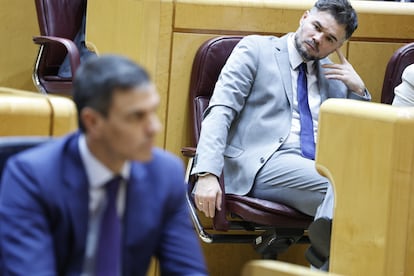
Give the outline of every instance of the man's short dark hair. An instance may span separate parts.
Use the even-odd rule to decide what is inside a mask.
[[[358,25],[358,20],[356,12],[348,0],[319,0],[313,5],[318,11],[322,11],[327,12],[332,15],[338,24],[345,26],[346,35],[345,39],[350,38],[355,30],[357,29]]]
[[[99,112],[104,116],[108,116],[108,111],[111,103],[114,90],[124,91],[135,88],[150,82],[149,75],[142,67],[125,57],[114,55],[101,55],[103,56],[93,57],[85,61],[78,69],[75,75],[73,83],[73,99],[77,107],[79,127],[82,131],[86,131],[81,120],[80,114],[83,108],[89,107]]]

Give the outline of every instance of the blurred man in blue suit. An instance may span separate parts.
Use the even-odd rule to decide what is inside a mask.
[[[190,222],[185,202],[185,186],[183,165],[176,156],[154,147],[154,139],[161,127],[156,113],[160,100],[154,85],[141,67],[126,58],[108,55],[89,59],[78,69],[74,82],[74,100],[77,106],[80,131],[9,158],[1,183],[0,204],[0,240],[5,275],[146,275],[152,255],[159,258],[161,275],[207,275],[199,243]]]

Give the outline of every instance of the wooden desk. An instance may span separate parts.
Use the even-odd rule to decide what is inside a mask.
[[[399,108],[387,105],[340,99],[330,99],[323,103],[320,113],[319,130],[316,161],[318,171],[330,179],[335,191],[335,203],[330,263],[330,271],[346,275],[382,276],[397,275],[414,275],[414,265],[412,259],[414,251],[414,108]]]
[[[338,274],[330,273],[322,271],[316,270],[312,270],[308,267],[301,266],[278,261],[266,260],[255,260],[247,263],[244,267],[242,276],[306,276],[341,276]]]
[[[36,92],[32,92],[8,88],[4,87],[0,87],[0,136],[60,136],[72,131],[76,130],[78,125],[76,108],[72,100],[58,96],[40,94]]]

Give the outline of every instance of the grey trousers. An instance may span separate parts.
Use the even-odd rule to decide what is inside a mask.
[[[296,145],[282,145],[281,149],[277,150],[261,169],[256,176],[254,184],[249,194],[250,196],[276,202],[279,202],[292,207],[306,214],[318,217],[323,216],[327,216],[332,213],[329,201],[325,202],[325,194],[330,186],[329,180],[319,174],[316,170],[314,161],[303,157],[301,153],[300,148]]]
[[[329,183],[324,199],[320,206],[318,208],[316,213],[315,218],[316,219],[320,217],[325,217],[331,219],[333,218],[334,198],[333,190],[332,189],[332,185]]]

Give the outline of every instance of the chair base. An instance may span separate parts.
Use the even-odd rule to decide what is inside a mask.
[[[262,234],[257,237],[254,242],[254,247],[257,252],[262,255],[263,259],[276,259],[279,254],[284,252],[292,245],[296,243],[307,243],[308,239],[304,237],[304,230],[296,229],[271,229],[266,231]]]

